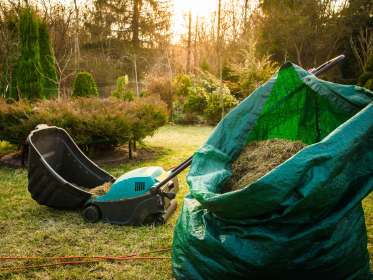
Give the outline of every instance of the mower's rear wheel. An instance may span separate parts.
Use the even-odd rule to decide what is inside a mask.
[[[90,205],[83,209],[83,210],[82,214],[86,222],[94,223],[98,222],[101,218],[101,214],[99,209],[97,206],[93,205]]]
[[[162,214],[151,214],[145,218],[143,222],[143,225],[159,225],[164,224],[164,220],[162,216]]]

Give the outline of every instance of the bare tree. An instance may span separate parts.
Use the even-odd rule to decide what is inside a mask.
[[[352,36],[350,39],[350,44],[361,71],[364,71],[364,69],[369,57],[373,55],[373,32],[367,28],[360,30],[359,34],[355,40],[353,40]]]
[[[140,12],[142,1],[138,0],[133,0],[133,8],[132,27],[132,40],[133,46],[135,50],[138,50],[139,46],[139,28]]]
[[[191,52],[192,28],[192,15],[191,11],[189,11],[188,16],[188,33],[187,50],[187,60],[186,69],[187,73],[190,73],[191,69]]]
[[[76,0],[74,0],[75,19],[75,27],[74,46],[74,58],[75,68],[75,72],[78,72],[79,70],[80,57],[79,38],[79,11]]]
[[[58,99],[62,96],[67,96],[70,88],[70,83],[73,77],[79,69],[80,59],[79,38],[78,38],[80,30],[79,26],[79,19],[77,22],[77,11],[79,13],[77,4],[73,7],[52,2],[49,0],[41,0],[43,20],[48,23],[50,36],[56,60],[55,59],[57,74],[57,81],[54,81],[58,88]]]
[[[249,0],[245,0],[244,11],[244,30],[246,30],[247,17],[248,5]]]
[[[199,33],[199,18],[200,17],[196,16],[195,24],[194,39],[193,54],[194,66],[198,65],[198,57],[197,48],[197,44]]]

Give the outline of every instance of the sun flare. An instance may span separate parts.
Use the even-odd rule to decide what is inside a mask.
[[[194,17],[200,17],[209,18],[213,12],[217,10],[218,4],[218,0],[173,0],[173,10],[172,31],[175,39],[179,36],[185,32],[187,24],[185,18],[190,10],[193,16]]]

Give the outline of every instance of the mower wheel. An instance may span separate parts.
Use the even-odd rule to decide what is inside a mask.
[[[164,220],[161,214],[151,214],[144,219],[143,224],[144,225],[159,225],[164,224]]]
[[[94,205],[90,205],[83,209],[83,210],[82,214],[86,222],[95,223],[99,221],[101,219],[101,215],[100,211],[98,207]]]

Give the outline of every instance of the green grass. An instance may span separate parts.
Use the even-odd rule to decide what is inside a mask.
[[[366,225],[367,229],[368,245],[368,250],[370,255],[371,265],[372,271],[373,269],[373,193],[371,193],[363,202],[363,206],[364,208]]]
[[[25,170],[16,170],[5,168],[0,168],[0,255],[29,255],[52,256],[75,255],[126,255],[132,253],[143,252],[171,246],[173,230],[178,214],[174,215],[166,225],[157,227],[132,227],[118,226],[100,223],[94,224],[86,224],[78,212],[57,211],[37,204],[31,198],[27,190],[27,174]],[[0,279],[167,279],[172,278],[171,269],[171,260],[123,263],[102,263],[83,266],[74,266],[42,269],[10,274],[6,273],[0,274]],[[115,167],[103,167],[115,176],[137,167],[153,165],[159,165],[169,169],[189,156],[203,143],[211,131],[211,127],[173,126],[168,126],[161,129],[154,137],[145,140],[145,144],[154,148],[162,148],[162,152],[157,159],[139,162],[134,161]],[[364,202],[369,243],[368,247],[372,258],[373,252],[373,193]],[[181,183],[181,190],[177,196],[180,203],[187,190],[185,179],[186,171],[179,176]],[[170,252],[161,255],[170,257]]]
[[[8,142],[4,141],[0,141],[0,157],[3,154],[10,152],[12,152],[16,150],[16,147]]]
[[[16,170],[0,167],[0,255],[29,255],[52,256],[75,255],[124,255],[170,247],[172,243],[173,230],[177,217],[175,213],[166,225],[156,227],[152,226],[140,227],[117,226],[103,223],[89,224],[84,222],[79,212],[60,211],[41,206],[32,200],[27,190],[27,172],[23,170]],[[16,273],[0,273],[0,279],[164,279],[172,278],[171,269],[171,260],[158,260],[156,261],[142,261],[122,263],[102,263],[83,266],[72,266],[42,269]],[[139,162],[133,161],[116,167],[104,166],[110,173],[116,176],[134,168],[152,165],[158,165],[168,169],[174,166],[192,154],[205,140],[211,131],[211,127],[173,126],[162,127],[153,137],[145,139],[145,144],[153,148],[162,148],[162,152],[157,159]],[[185,179],[186,171],[179,176],[181,188],[177,198],[180,203],[187,190]],[[170,252],[161,255],[170,257]]]

